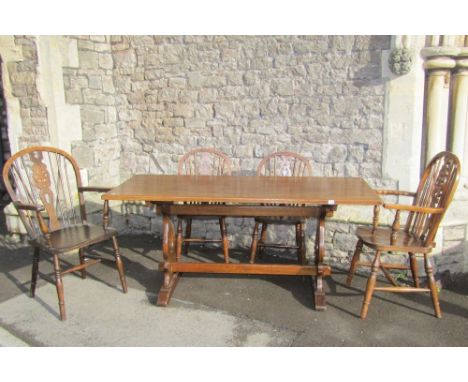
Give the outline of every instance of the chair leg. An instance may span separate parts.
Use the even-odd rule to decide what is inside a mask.
[[[40,248],[38,247],[34,247],[33,263],[32,268],[32,273],[30,291],[30,296],[33,297],[35,296],[35,293],[37,281],[38,271],[40,256]]]
[[[377,274],[379,270],[380,266],[380,258],[381,252],[377,250],[372,266],[372,271],[370,276],[368,280],[364,299],[361,311],[361,316],[360,314],[361,319],[365,319],[367,315],[369,306],[371,301],[376,282],[377,278]]]
[[[181,257],[182,247],[183,238],[182,233],[182,219],[178,219],[177,230],[176,252],[176,260],[179,261]]]
[[[264,248],[263,244],[267,243],[266,242],[267,234],[267,224],[265,223],[262,224],[260,239],[258,244],[259,248],[258,253],[258,257],[261,258],[263,257]]]
[[[296,226],[296,237],[297,255],[299,264],[305,264],[306,261],[305,256],[305,236],[304,225],[301,223],[297,223]]]
[[[229,263],[229,245],[225,221],[225,217],[220,217],[219,220],[220,230],[222,239],[223,249],[224,261],[225,263]]]
[[[127,293],[128,290],[125,276],[123,263],[121,259],[120,252],[117,239],[115,236],[112,236],[112,244],[113,246],[116,265],[119,275],[122,287],[124,293]]]
[[[59,256],[56,254],[53,255],[53,260],[54,270],[56,282],[56,288],[59,302],[60,318],[62,321],[67,319],[66,314],[64,299],[64,291],[61,272]]]
[[[346,282],[347,287],[351,286],[352,281],[358,262],[359,261],[363,246],[363,242],[362,240],[358,240],[355,249],[351,263]]]
[[[186,239],[190,239],[191,235],[191,228],[192,220],[191,218],[187,218],[186,223],[186,230],[185,237]],[[189,246],[190,243],[187,241],[185,241],[184,251],[184,255],[186,255],[188,254]]]
[[[409,253],[410,259],[410,266],[414,283],[415,288],[419,288],[420,286],[418,275],[418,271],[417,260],[416,255],[413,253]]]
[[[433,270],[431,262],[429,258],[428,254],[424,254],[424,256],[425,270],[427,275],[430,292],[434,308],[435,314],[437,318],[441,318],[442,316],[438,297],[438,293],[433,273]]]
[[[258,231],[259,223],[257,222],[255,222],[254,228],[252,236],[251,251],[250,258],[250,262],[251,264],[255,263],[256,259],[257,252],[258,246]]]
[[[85,264],[85,260],[84,249],[82,248],[79,249],[79,254],[80,264],[83,265]],[[84,279],[86,278],[86,268],[82,268],[80,272],[81,274],[81,278]]]

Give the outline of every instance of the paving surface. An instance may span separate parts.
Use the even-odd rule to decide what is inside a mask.
[[[155,270],[162,259],[161,243],[150,236],[120,236],[120,242],[130,293],[123,294],[112,262],[105,261],[89,269],[88,277],[84,280],[72,274],[65,276],[64,283],[68,320],[64,322],[58,321],[58,307],[55,289],[52,283],[52,264],[50,258],[41,259],[39,281],[35,299],[28,297],[32,251],[27,245],[11,243],[4,235],[0,237],[0,345],[5,346],[468,346],[468,288],[463,284],[451,289],[443,289],[440,295],[443,319],[435,319],[429,294],[376,294],[371,304],[368,318],[362,321],[358,316],[362,301],[366,278],[358,275],[350,288],[345,285],[345,273],[336,267],[326,283],[328,309],[324,313],[313,310],[312,290],[309,278],[284,276],[187,275],[181,278],[170,305],[165,308],[154,306],[156,295],[162,283],[161,274]],[[199,259],[221,260],[220,249],[196,252]],[[91,250],[111,260],[111,246],[107,244]],[[247,260],[247,251],[232,250],[232,258]],[[76,256],[65,257],[65,263],[76,263]]]

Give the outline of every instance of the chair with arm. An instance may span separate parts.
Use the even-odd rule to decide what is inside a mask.
[[[40,255],[41,251],[52,256],[61,320],[66,320],[66,314],[62,276],[68,273],[80,271],[82,279],[86,277],[86,267],[99,263],[100,259],[91,260],[85,257],[85,249],[90,246],[111,239],[116,264],[123,290],[126,294],[127,287],[117,239],[117,231],[111,227],[95,225],[88,223],[84,201],[84,192],[106,192],[108,188],[96,187],[84,187],[81,180],[80,171],[77,163],[72,156],[62,150],[50,147],[37,147],[25,148],[13,155],[6,163],[3,169],[3,178],[6,188],[23,224],[28,234],[30,243],[34,249],[30,295],[34,297],[35,293]],[[79,265],[64,270],[61,266],[61,258],[65,253],[78,250]]]
[[[225,217],[183,216],[178,216],[176,256],[179,261],[182,251],[182,247],[184,244],[184,254],[187,255],[190,243],[220,242],[223,246],[224,263],[229,263],[229,245],[226,228]],[[178,167],[178,175],[199,175],[222,176],[231,175],[231,160],[223,153],[213,148],[197,148],[188,152],[179,160]],[[194,238],[191,236],[192,226],[192,220],[207,220],[218,219],[220,228],[221,239]],[[182,221],[186,222],[185,236],[182,235]]]
[[[281,217],[263,218],[265,217],[256,217],[252,238],[250,263],[255,263],[257,257],[257,253],[261,254],[263,247],[286,248],[296,249],[299,263],[304,264],[305,260],[304,219],[299,218]],[[257,168],[257,176],[291,176],[295,177],[308,176],[312,176],[312,168],[308,160],[301,155],[291,152],[281,151],[269,155],[262,159]],[[296,232],[296,246],[290,246],[282,244],[266,243],[268,225],[294,225]],[[261,223],[261,230],[260,239],[258,236],[258,230]]]
[[[351,285],[354,272],[358,266],[364,266],[371,267],[371,274],[368,280],[364,299],[361,311],[361,319],[366,318],[371,300],[374,291],[404,292],[430,292],[436,317],[441,318],[441,312],[431,263],[429,255],[435,245],[434,240],[440,223],[452,199],[457,187],[460,171],[460,163],[457,157],[449,152],[441,152],[434,157],[426,168],[420,181],[417,192],[393,191],[385,190],[377,191],[382,195],[390,195],[414,197],[413,205],[391,204],[382,204],[385,209],[396,211],[392,227],[378,227],[379,213],[379,208],[375,208],[373,228],[359,227],[356,232],[358,240],[348,273],[347,286]],[[388,269],[404,269],[411,270],[414,286],[399,286]],[[381,263],[381,252],[400,252],[409,256],[409,267],[403,264]],[[424,288],[420,287],[416,255],[423,256],[428,287]],[[361,251],[364,245],[376,251],[372,263],[360,262]],[[381,270],[392,286],[384,287],[376,287],[377,274]],[[404,229],[400,229],[400,216],[402,211],[408,213]]]

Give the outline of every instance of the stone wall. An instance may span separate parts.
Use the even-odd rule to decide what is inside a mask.
[[[114,83],[118,97],[116,102],[118,136],[126,142],[121,145],[120,176],[122,181],[134,173],[175,173],[178,159],[189,149],[199,146],[218,147],[233,159],[234,173],[252,174],[263,156],[274,151],[287,150],[300,153],[311,161],[315,175],[336,176],[362,176],[375,185],[393,183],[382,179],[383,124],[384,114],[384,84],[381,74],[381,51],[390,47],[390,37],[356,36],[268,36],[175,36],[113,36],[111,42],[114,65]],[[334,256],[346,260],[355,242],[352,228],[347,224],[334,223],[336,227],[329,231],[328,244],[334,246]],[[249,245],[252,225],[249,219],[228,219],[228,228],[235,245]],[[218,227],[213,225],[199,227],[199,234],[217,235]],[[313,221],[308,228],[311,238],[314,227]],[[282,237],[287,232],[275,231]],[[271,239],[278,235],[272,232]],[[294,236],[289,232],[290,241]]]
[[[372,186],[395,187],[396,181],[383,178],[382,167],[385,86],[381,71],[382,51],[390,48],[390,36],[68,36],[77,41],[79,66],[63,68],[65,100],[68,104],[79,105],[81,112],[82,140],[72,143],[72,152],[87,175],[90,185],[117,185],[135,173],[176,173],[178,159],[189,149],[200,146],[209,146],[219,148],[233,159],[234,173],[253,174],[263,155],[279,150],[287,150],[301,153],[312,162],[314,175],[337,176],[363,176]],[[151,232],[159,235],[161,229],[160,218],[144,206],[127,204],[115,206],[112,224],[126,233]],[[346,262],[356,242],[353,221],[345,212],[327,226],[327,245],[335,260]],[[228,219],[228,230],[234,247],[249,246],[252,228],[252,219]],[[30,67],[29,78],[33,81],[36,68],[33,54],[34,38],[19,37],[16,44],[24,44],[26,60],[12,66],[11,74]],[[194,225],[194,233],[213,237],[219,233],[215,223],[207,225]],[[287,237],[293,239],[292,231],[281,229],[271,231],[271,239]],[[30,132],[36,139],[47,140],[46,118],[44,127]],[[16,96],[33,98],[34,88],[28,90],[17,87]],[[314,238],[315,222],[310,222],[307,227],[308,237]],[[24,115],[25,134],[30,124]],[[314,243],[309,239],[309,253]]]
[[[289,150],[301,153],[311,161],[316,175],[363,176],[368,179],[381,179],[383,114],[384,110],[384,84],[381,77],[381,50],[389,48],[390,37],[352,36],[287,37],[197,36],[158,37],[144,36],[123,36],[110,39],[114,61],[114,83],[118,97],[116,102],[118,135],[126,142],[122,146],[121,175],[124,180],[132,173],[171,173],[175,171],[178,158],[189,149],[198,146],[210,146],[220,148],[233,159],[235,170],[242,173],[252,172],[265,154],[278,150]]]
[[[72,146],[72,154],[78,161],[81,167],[87,170],[88,179],[90,184],[103,185],[116,185],[119,181],[119,162],[121,154],[121,139],[118,135],[116,124],[116,103],[118,98],[113,82],[113,59],[108,36],[73,36],[77,41],[79,57],[79,68],[64,68],[65,101],[69,104],[79,105],[81,110],[82,136],[82,141],[75,142]]]
[[[47,115],[47,111],[39,94],[39,90],[37,85],[38,67],[38,55],[36,42],[34,37],[30,36],[15,36],[15,44],[21,49],[23,60],[15,62],[9,62],[6,64],[12,89],[12,95],[19,100],[21,121],[22,121],[22,130],[21,134],[18,138],[19,147],[22,148],[32,145],[43,144],[49,142],[49,135]]]
[[[391,36],[70,36],[56,39],[45,36],[0,36],[0,53],[4,62],[4,78],[8,83],[9,108],[14,127],[11,145],[14,150],[34,144],[49,144],[66,130],[68,124],[54,122],[54,113],[66,114],[74,122],[69,128],[75,130],[68,138],[67,147],[77,159],[87,183],[98,185],[117,185],[135,173],[175,173],[178,159],[189,149],[199,146],[211,146],[221,149],[232,158],[235,173],[252,174],[263,156],[278,149],[299,152],[311,161],[315,175],[338,176],[363,176],[373,187],[406,188],[414,173],[403,177],[399,168],[407,169],[407,161],[394,167],[395,157],[389,154],[401,141],[401,128],[407,126],[411,134],[404,146],[419,158],[421,124],[416,117],[423,112],[413,101],[422,98],[422,93],[414,93],[413,88],[421,90],[424,74],[422,67],[415,65],[414,73],[397,79],[384,73],[391,42]],[[465,208],[468,198],[467,194],[455,200],[445,219],[448,224],[440,233],[435,262],[440,271],[466,271],[467,231]],[[354,210],[340,206],[333,220],[327,221],[327,253],[336,261],[346,263],[354,248],[356,223],[371,222],[371,208]],[[114,205],[112,223],[123,233],[149,232],[160,235],[161,219],[141,204]],[[249,246],[252,229],[252,219],[228,219],[228,228],[233,247]],[[214,224],[196,225],[194,233],[212,237],[218,234],[218,226]],[[52,71],[58,77],[63,72],[63,95],[58,85],[44,90]],[[89,203],[96,223],[100,221],[102,202],[98,196]],[[310,221],[307,226],[309,255],[313,246],[315,222]],[[271,233],[271,239],[286,236],[293,241],[292,230],[279,229]],[[72,107],[56,109],[63,104],[79,106],[80,113],[71,113]],[[49,66],[51,51],[59,59]],[[403,78],[412,86],[411,91],[400,83]],[[385,108],[389,103],[393,108],[384,118]],[[389,136],[396,138],[397,144],[389,144]],[[413,113],[413,118],[400,117]],[[419,166],[413,161],[412,171]]]

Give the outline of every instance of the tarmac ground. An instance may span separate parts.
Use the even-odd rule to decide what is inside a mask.
[[[365,275],[356,275],[351,288],[345,285],[346,271],[333,266],[331,277],[326,278],[327,311],[314,311],[311,278],[298,276],[218,275],[183,275],[168,307],[157,307],[155,303],[158,291],[162,283],[162,275],[157,269],[162,259],[161,242],[149,235],[119,237],[129,290],[127,294],[122,293],[118,275],[112,261],[104,260],[101,264],[88,268],[88,277],[84,280],[74,273],[64,276],[65,300],[68,318],[64,323],[59,320],[57,299],[53,278],[51,258],[42,258],[39,268],[40,275],[35,299],[28,295],[33,250],[25,243],[12,243],[4,232],[0,237],[0,346],[260,346],[285,347],[340,346],[464,346],[468,346],[468,285],[464,282],[455,283],[449,288],[441,290],[440,301],[443,314],[442,320],[435,318],[429,294],[406,294],[376,293],[370,306],[368,318],[362,321],[359,317],[366,280]],[[221,251],[217,248],[195,247],[190,256],[202,261],[222,261]],[[105,243],[92,248],[89,252],[111,260],[111,244]],[[247,260],[247,251],[233,248],[230,253],[234,261]],[[78,255],[64,257],[64,263],[76,263]]]

